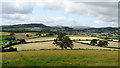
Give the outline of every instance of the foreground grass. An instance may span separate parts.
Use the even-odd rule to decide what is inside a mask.
[[[37,51],[26,51],[16,52],[12,52],[2,53],[3,61],[3,66],[117,66],[118,64],[118,51],[109,51],[93,50],[41,50]]]

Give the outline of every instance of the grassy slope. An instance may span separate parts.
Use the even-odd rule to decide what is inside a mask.
[[[3,58],[3,66],[11,66],[9,65],[14,66],[115,66],[119,63],[117,62],[118,58],[118,52],[116,51],[108,51],[92,50],[41,50],[39,51],[28,51],[16,52],[12,52],[4,53],[2,54]]]

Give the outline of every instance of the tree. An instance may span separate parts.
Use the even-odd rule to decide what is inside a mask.
[[[28,33],[27,35],[26,33],[26,37],[29,37]]]
[[[96,45],[98,40],[96,39],[92,39],[90,43],[92,45]]]
[[[107,47],[108,43],[109,45],[108,41],[101,41],[103,40],[99,41],[98,46],[102,46]]]
[[[98,46],[102,46],[103,44],[104,43],[100,40],[98,43]]]
[[[63,51],[64,47],[66,50],[68,46],[70,48],[72,49],[73,47],[72,40],[70,40],[70,38],[64,34],[59,34],[61,35],[57,35],[59,36],[55,39],[54,40],[53,45],[54,43],[57,47],[58,45]]]
[[[53,36],[54,34],[53,33],[49,33],[48,35]]]
[[[10,33],[10,36],[14,36],[16,34],[14,33]]]
[[[120,39],[117,41],[120,42]]]
[[[25,42],[26,44],[26,40],[24,39],[16,39],[20,41],[20,43],[24,44]]]

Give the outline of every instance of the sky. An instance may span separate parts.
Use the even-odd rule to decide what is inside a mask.
[[[118,1],[120,0],[28,0],[30,1],[26,0],[1,0],[0,11],[0,19],[1,23],[0,25],[7,25],[22,24],[39,23],[41,23],[50,26],[80,26],[97,27],[118,27]]]

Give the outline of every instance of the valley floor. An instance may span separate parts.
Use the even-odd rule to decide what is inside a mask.
[[[62,49],[60,48],[59,47],[54,45],[53,43],[53,39],[54,41],[55,37],[40,37],[38,38],[31,39],[27,39],[25,40],[29,43],[25,44],[22,44],[11,46],[17,48],[18,51],[29,50],[34,50],[49,49]],[[90,41],[76,41],[78,42],[73,42],[74,46],[73,49],[91,49],[106,50],[120,50],[120,49],[116,49],[118,48],[118,42],[109,42],[108,48],[105,47],[93,46],[85,44],[78,43],[81,42],[86,43],[90,43]],[[72,40],[77,39],[98,39],[100,38],[92,37],[70,37]]]

